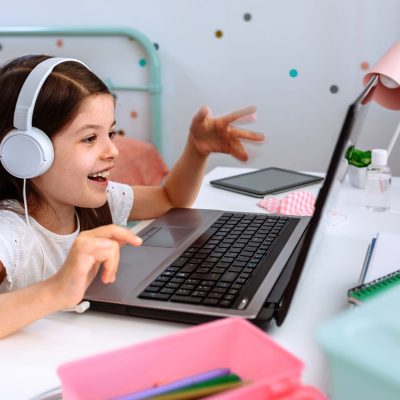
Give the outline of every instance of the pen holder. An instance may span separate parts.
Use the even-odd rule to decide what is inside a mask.
[[[325,399],[324,395],[315,388],[301,385],[300,379],[303,363],[298,359],[278,345],[266,334],[248,322],[238,318],[230,318],[202,324],[168,336],[65,364],[59,367],[57,371],[62,383],[63,400],[84,400],[110,399],[153,387],[158,384],[170,382],[217,368],[228,368],[250,384],[208,398],[216,400],[303,399],[314,400]]]
[[[348,174],[350,182],[351,183],[353,187],[360,189],[365,189],[366,183],[366,171],[367,167],[356,167],[352,165],[348,165]]]

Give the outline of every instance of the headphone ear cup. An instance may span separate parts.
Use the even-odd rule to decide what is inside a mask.
[[[54,158],[54,151],[52,143],[49,137],[42,131],[33,127],[28,131],[23,131],[16,129],[9,132],[3,139],[0,145],[0,156],[1,162],[6,171],[17,178],[28,179],[36,177],[46,172],[52,165]]]

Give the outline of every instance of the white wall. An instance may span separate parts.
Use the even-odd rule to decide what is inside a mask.
[[[170,166],[177,159],[183,147],[192,115],[202,104],[208,104],[216,115],[251,104],[258,106],[258,121],[251,128],[266,133],[268,139],[260,157],[252,159],[248,166],[261,167],[272,165],[305,170],[325,170],[348,104],[357,97],[362,87],[361,80],[365,72],[359,65],[366,61],[372,66],[391,45],[400,39],[400,3],[396,0],[279,0],[142,0],[71,0],[67,2],[14,0],[3,7],[0,16],[0,26],[126,26],[142,31],[153,41],[160,45],[159,54],[162,66],[163,91],[163,121],[166,152],[165,157]],[[373,106],[368,116],[361,144],[368,147],[386,147],[399,118],[398,113]],[[236,161],[222,155],[211,157],[209,168],[219,164],[238,165]],[[391,161],[394,172],[400,175],[400,142],[394,150]],[[99,62],[118,64],[123,61],[112,59],[106,54],[100,54]],[[224,33],[223,39],[217,39],[213,34],[220,28]],[[288,71],[293,68],[299,71],[297,78],[291,78]],[[244,13],[251,13],[252,19],[247,23],[243,18]],[[334,94],[329,90],[333,84],[340,89]]]

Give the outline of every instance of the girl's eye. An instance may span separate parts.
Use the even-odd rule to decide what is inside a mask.
[[[109,132],[109,135],[110,139],[114,139],[117,135],[117,132],[116,131],[113,131]]]
[[[96,135],[93,135],[84,139],[83,140],[84,143],[94,143],[96,140]]]

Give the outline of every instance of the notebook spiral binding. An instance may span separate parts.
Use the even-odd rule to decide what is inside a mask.
[[[384,276],[368,283],[360,285],[350,289],[348,292],[348,300],[350,303],[358,305],[363,303],[373,297],[395,286],[400,283],[400,270],[392,273]]]

